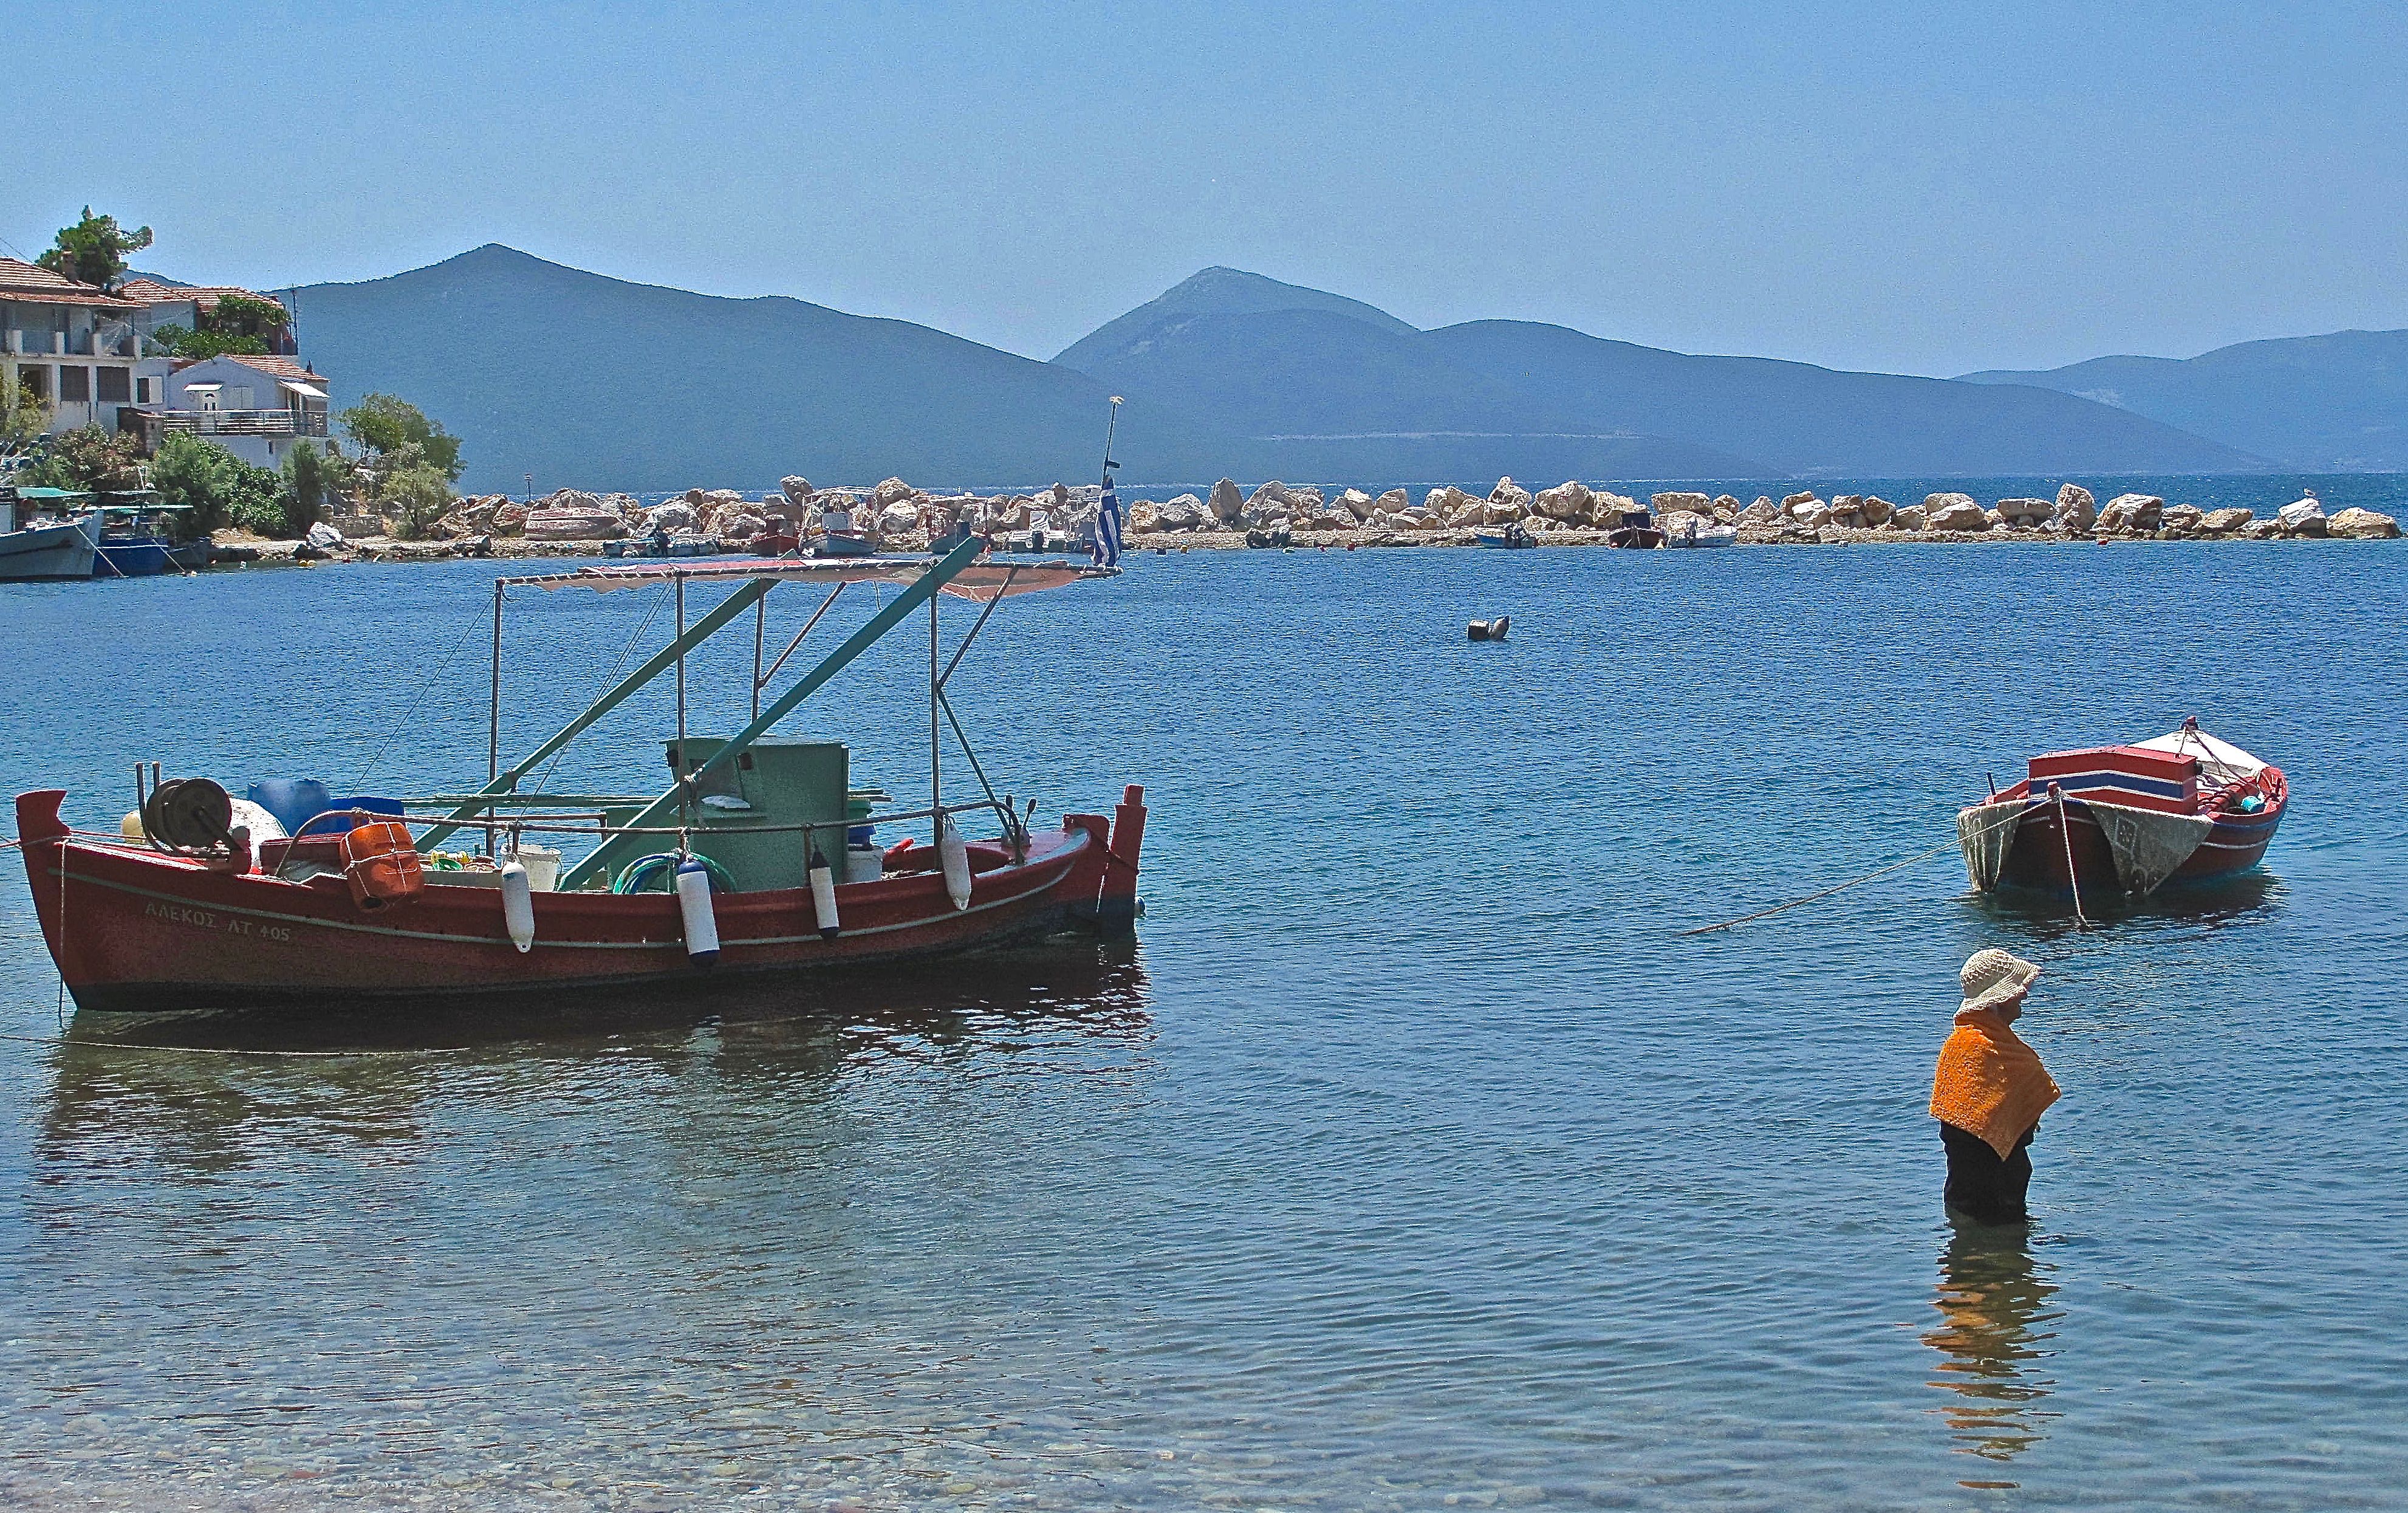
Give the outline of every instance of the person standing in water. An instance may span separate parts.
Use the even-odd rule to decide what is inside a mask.
[[[2032,1172],[2028,1152],[2041,1116],[2061,1094],[2036,1054],[2012,1029],[2040,968],[1994,946],[1975,952],[1960,971],[1962,1001],[1936,1067],[1929,1113],[1938,1119],[1949,1167],[1943,1203],[1951,1212],[1988,1225],[2027,1221],[2026,1197]]]

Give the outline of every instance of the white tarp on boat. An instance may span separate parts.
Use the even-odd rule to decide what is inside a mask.
[[[2165,813],[2087,800],[2082,801],[2104,834],[2120,885],[2129,893],[2139,897],[2154,891],[2199,847],[2214,826],[2208,817]]]
[[[1957,822],[1960,843],[1971,885],[1985,893],[1996,889],[2026,808],[2024,800],[2016,800],[2006,802],[1976,805],[1959,811]]]
[[[2245,751],[2195,728],[2186,728],[2160,737],[2132,743],[2140,748],[2200,757],[2202,777],[2212,785],[2219,786],[2256,776],[2269,765]]]

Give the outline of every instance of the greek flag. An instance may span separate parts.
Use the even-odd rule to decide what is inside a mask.
[[[1108,569],[1115,568],[1121,553],[1123,522],[1121,509],[1109,470],[1105,476],[1094,531],[1093,566]]]

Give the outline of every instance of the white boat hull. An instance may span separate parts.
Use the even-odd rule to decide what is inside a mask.
[[[36,526],[0,534],[0,581],[28,581],[92,578],[94,574],[101,527],[101,515],[96,512],[82,519],[51,526]]]

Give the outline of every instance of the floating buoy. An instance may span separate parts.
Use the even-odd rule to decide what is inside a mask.
[[[814,843],[810,854],[808,875],[818,928],[824,939],[834,939],[839,931],[839,920],[835,894],[832,871],[818,846]]]
[[[700,857],[690,855],[679,863],[675,875],[675,888],[679,901],[685,941],[690,958],[698,962],[714,961],[720,951],[708,866]]]
[[[939,817],[939,850],[946,890],[956,911],[967,911],[971,898],[971,875],[966,846],[957,826],[947,814]]]
[[[531,879],[524,865],[514,856],[500,868],[499,886],[506,926],[513,945],[522,955],[530,950],[536,932]]]
[[[1510,617],[1499,617],[1492,621],[1473,621],[1469,624],[1468,639],[1474,641],[1505,640],[1510,624]]]

